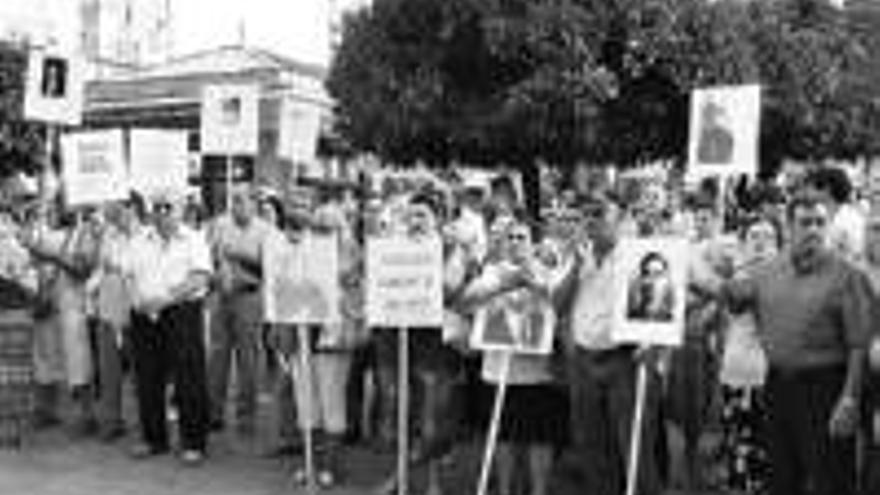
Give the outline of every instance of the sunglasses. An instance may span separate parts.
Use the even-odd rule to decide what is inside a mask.
[[[158,203],[154,205],[154,210],[156,213],[165,214],[171,212],[173,208],[173,205],[169,203]]]
[[[512,235],[508,235],[508,240],[513,241],[526,241],[528,238],[528,236],[524,234],[510,234]]]
[[[798,225],[803,228],[816,227],[822,227],[827,224],[827,220],[823,218],[802,218],[797,220]]]

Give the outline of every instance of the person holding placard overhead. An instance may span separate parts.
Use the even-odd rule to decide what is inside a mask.
[[[558,300],[569,301],[568,332],[563,336],[568,340],[571,406],[572,445],[565,462],[581,478],[570,480],[578,485],[579,492],[594,495],[619,495],[625,491],[631,432],[636,402],[636,377],[640,359],[647,356],[638,352],[636,346],[617,343],[613,338],[614,306],[615,264],[619,258],[616,250],[621,209],[611,195],[598,195],[582,200],[581,209],[586,221],[587,240],[573,239],[570,248],[581,261],[569,274],[558,291]],[[661,490],[658,461],[655,453],[659,424],[659,379],[655,370],[650,367],[645,409],[637,486],[637,495],[658,495]]]
[[[211,346],[209,360],[209,376],[211,396],[211,425],[213,430],[223,429],[225,422],[225,410],[230,368],[234,356],[238,388],[237,415],[239,432],[252,434],[255,426],[257,403],[257,368],[262,321],[262,252],[273,227],[257,216],[255,199],[250,185],[239,185],[232,191],[231,212],[217,220],[208,234],[212,247],[217,268],[216,286],[218,294],[216,312],[211,317]]]
[[[498,473],[498,495],[512,495],[518,454],[523,452],[528,460],[531,495],[545,495],[549,493],[549,477],[553,462],[555,448],[563,444],[568,432],[564,394],[555,387],[550,355],[505,355],[511,351],[494,350],[484,352],[482,377],[489,384],[496,385],[505,380],[509,385],[500,420],[499,443],[496,454]],[[460,300],[463,305],[479,308],[477,318],[485,323],[484,335],[503,335],[502,340],[510,339],[512,348],[519,339],[528,339],[528,333],[544,332],[547,328],[531,328],[536,322],[533,316],[539,307],[550,307],[553,281],[550,271],[536,256],[532,228],[520,218],[509,224],[504,233],[505,248],[501,258],[486,265],[481,273],[464,290]],[[517,320],[519,330],[525,330],[524,335],[508,325]],[[503,362],[507,359],[511,360],[506,370]],[[523,308],[532,308],[524,313]]]
[[[409,396],[420,400],[413,401],[413,409],[419,411],[421,439],[421,448],[410,455],[410,463],[417,466],[428,466],[428,484],[427,493],[436,494],[442,493],[440,482],[440,462],[443,456],[449,453],[454,445],[459,416],[455,398],[455,383],[461,369],[461,354],[444,340],[443,328],[409,328],[410,361],[415,380],[411,384],[414,393]],[[404,226],[409,237],[416,239],[427,239],[440,234],[444,212],[439,200],[430,193],[420,192],[410,198],[404,217]],[[386,368],[385,372],[391,369],[396,370],[397,355],[395,344],[397,335],[393,329],[384,329],[377,342],[379,359]],[[390,494],[397,487],[396,475],[385,482],[376,492]],[[392,405],[396,403],[396,397],[387,397],[384,404]],[[390,376],[385,380],[388,385],[395,382]],[[394,395],[401,393],[393,384]]]

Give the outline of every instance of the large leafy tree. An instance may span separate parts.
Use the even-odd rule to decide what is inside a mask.
[[[563,166],[580,161],[626,165],[660,159],[682,162],[686,147],[689,94],[696,87],[720,84],[760,83],[765,89],[761,150],[771,168],[783,158],[850,157],[872,153],[878,115],[864,67],[872,54],[865,25],[857,29],[851,17],[818,0],[774,0],[763,2],[684,0],[376,0],[373,6],[349,18],[327,85],[336,100],[339,131],[356,149],[372,151],[392,162],[405,163],[421,160],[438,166],[456,160],[472,163],[530,165],[541,159]]]
[[[40,126],[22,121],[27,58],[26,50],[20,46],[0,43],[0,178],[9,176],[18,171],[31,173],[39,170],[43,146],[43,137]]]

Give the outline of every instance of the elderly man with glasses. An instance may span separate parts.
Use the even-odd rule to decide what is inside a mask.
[[[161,193],[153,202],[154,228],[145,230],[131,245],[125,267],[133,295],[132,331],[131,336],[142,439],[132,452],[135,458],[144,458],[167,453],[170,447],[166,419],[166,389],[169,382],[173,383],[180,414],[181,459],[187,465],[197,465],[204,459],[208,429],[208,398],[206,382],[205,345],[203,337],[203,300],[207,292],[212,269],[211,251],[205,240],[182,222],[182,204],[173,193]]]

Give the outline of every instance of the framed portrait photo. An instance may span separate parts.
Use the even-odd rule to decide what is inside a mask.
[[[618,256],[615,261],[615,271],[614,338],[616,342],[644,345],[678,346],[682,344],[684,334],[687,281],[688,244],[686,239],[674,237],[650,237],[646,238],[627,238],[620,241]]]

